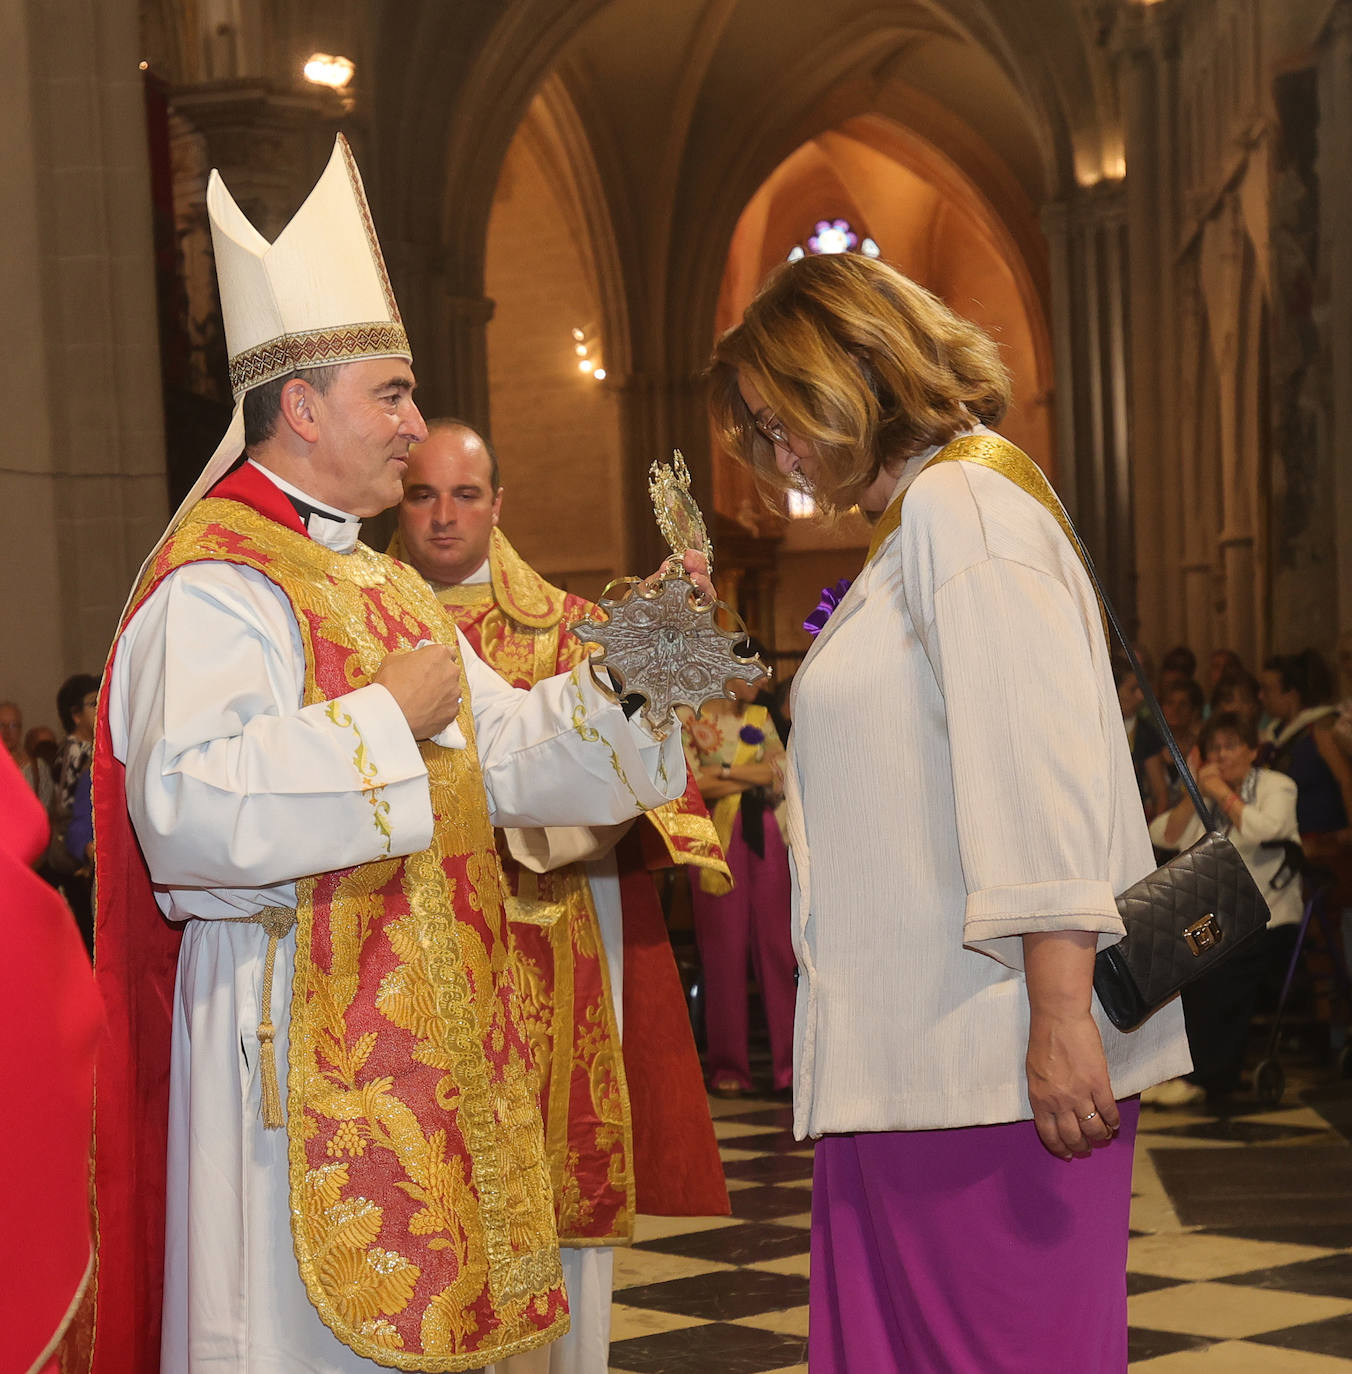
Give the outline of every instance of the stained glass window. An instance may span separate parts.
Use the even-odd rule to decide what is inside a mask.
[[[871,258],[878,258],[882,253],[875,240],[867,236],[861,237],[848,220],[841,218],[818,220],[805,243],[796,245],[788,254],[788,261],[795,262],[807,255],[833,254],[856,251]]]

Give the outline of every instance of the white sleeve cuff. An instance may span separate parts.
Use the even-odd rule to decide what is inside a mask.
[[[963,945],[1018,970],[1023,968],[1022,935],[1063,929],[1097,932],[1099,950],[1120,941],[1126,934],[1110,885],[1102,880],[1071,879],[989,888],[968,895],[963,934]]]

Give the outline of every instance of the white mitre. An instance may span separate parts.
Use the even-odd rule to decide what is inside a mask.
[[[232,468],[244,450],[243,396],[248,390],[297,370],[369,358],[396,357],[411,362],[411,352],[388,276],[358,169],[345,136],[339,134],[325,171],[293,218],[270,245],[247,219],[214,168],[209,179],[207,200],[235,406],[228,431],[142,567],[142,572],[189,511]]]

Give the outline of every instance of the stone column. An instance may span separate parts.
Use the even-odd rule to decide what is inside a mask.
[[[481,429],[491,425],[487,330],[495,310],[495,302],[482,294],[482,279],[471,283],[468,272],[453,273],[450,250],[440,246],[386,240],[384,250],[393,285],[410,339],[418,382],[418,403],[425,416],[455,416]]]
[[[3,148],[7,246],[0,269],[6,325],[6,371],[13,387],[5,456],[0,465],[0,533],[17,582],[4,604],[0,635],[7,647],[3,694],[18,696],[30,722],[57,725],[53,697],[63,675],[101,668],[133,575],[166,520],[164,452],[145,113],[135,0],[31,0],[4,8],[0,31],[9,134]]]
[[[1329,371],[1329,431],[1322,465],[1329,474],[1336,564],[1334,617],[1324,647],[1332,650],[1335,631],[1352,628],[1352,236],[1346,231],[1352,211],[1352,188],[1347,171],[1352,165],[1352,2],[1338,0],[1321,39],[1318,76],[1320,110],[1318,168],[1321,225],[1320,229],[1321,277],[1325,292],[1324,327]]]
[[[702,382],[692,374],[636,372],[612,379],[621,399],[621,547],[619,565],[637,572],[654,570],[669,551],[655,524],[648,489],[648,470],[654,459],[669,460],[672,448],[680,448],[691,472],[693,492],[712,528],[713,512],[709,425]]]
[[[1047,208],[1042,219],[1051,245],[1053,342],[1055,355],[1058,458],[1058,482],[1107,592],[1126,621],[1131,621],[1134,597],[1134,554],[1128,445],[1130,435],[1127,408],[1128,331],[1124,308],[1127,270],[1121,181],[1103,181]]]
[[[1134,514],[1136,605],[1143,639],[1154,649],[1180,637],[1180,611],[1169,589],[1176,581],[1182,524],[1179,478],[1174,443],[1177,403],[1177,371],[1174,346],[1174,321],[1169,307],[1176,228],[1175,122],[1177,83],[1174,26],[1177,7],[1175,0],[1164,0],[1148,7],[1132,6],[1122,12],[1117,37],[1117,70],[1123,114],[1126,172],[1125,214],[1129,264],[1127,295],[1131,325],[1130,364],[1130,469]]]

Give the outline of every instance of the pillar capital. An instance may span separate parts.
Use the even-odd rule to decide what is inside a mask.
[[[1180,0],[1117,0],[1117,8],[1106,26],[1109,30],[1108,45],[1115,56],[1157,60],[1177,53],[1178,31],[1183,6]]]
[[[331,151],[332,140],[347,116],[343,98],[324,87],[282,87],[261,78],[232,78],[172,89],[172,109],[203,135],[210,165],[218,169],[237,203],[264,236],[270,238],[283,228],[296,209],[296,197],[314,181]]]

